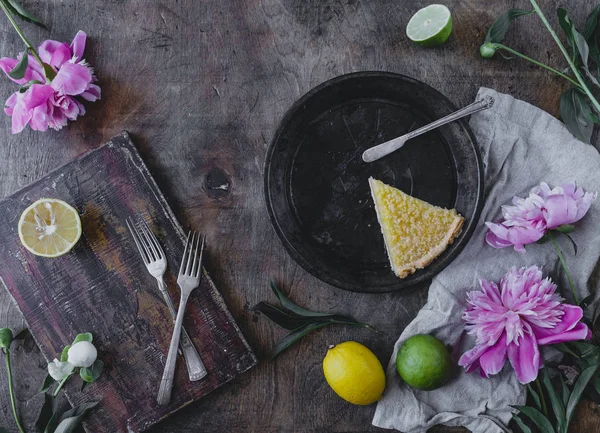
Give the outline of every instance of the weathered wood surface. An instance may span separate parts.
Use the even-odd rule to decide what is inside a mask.
[[[101,102],[86,105],[89,114],[60,132],[9,134],[10,118],[0,118],[0,195],[6,196],[124,129],[131,131],[141,153],[181,223],[207,231],[210,254],[206,265],[245,335],[262,360],[259,366],[160,424],[153,433],[230,432],[381,432],[370,424],[375,407],[352,407],[337,398],[323,381],[320,364],[328,344],[353,339],[369,345],[384,363],[389,359],[395,338],[426,301],[426,288],[385,295],[349,294],[319,282],[290,260],[269,224],[262,193],[262,171],[265,151],[279,120],[295,100],[318,83],[344,73],[363,70],[384,70],[407,74],[434,86],[459,106],[472,101],[480,85],[506,92],[556,114],[564,81],[519,60],[483,60],[477,51],[492,20],[510,7],[528,7],[528,0],[446,0],[454,16],[454,33],[441,49],[423,49],[408,42],[403,30],[411,14],[430,1],[368,0],[102,0],[22,1],[53,29],[47,32],[25,24],[26,32],[34,42],[49,38],[68,41],[81,28],[91,37],[85,56],[96,69],[104,95]],[[283,332],[247,309],[271,295],[266,283],[270,276],[281,282],[295,300],[311,308],[350,314],[385,331],[383,336],[344,327],[320,330],[272,363],[266,353]],[[19,403],[28,426],[40,401],[35,396],[43,375],[44,360],[30,339],[16,348]],[[534,16],[515,23],[506,43],[561,69],[566,65],[548,34]],[[555,9],[567,5],[575,22],[581,23],[596,1],[540,0],[556,28]],[[591,408],[583,408],[572,431],[584,433],[600,431],[600,418]],[[4,32],[0,44],[1,55],[13,55],[23,47],[2,16]],[[23,323],[6,296],[2,298],[1,322],[17,328]],[[12,426],[6,392],[0,393],[2,425]],[[5,99],[16,87],[6,78],[0,81],[0,96]],[[461,432],[465,430],[436,427],[436,433]],[[6,390],[6,379],[0,373],[0,389]]]
[[[0,227],[0,256],[2,281],[22,313],[34,339],[48,362],[58,357],[63,347],[71,343],[78,333],[90,332],[105,364],[104,375],[81,393],[77,379],[69,381],[66,395],[73,405],[102,400],[102,405],[86,423],[87,432],[133,433],[143,431],[180,408],[202,397],[256,364],[256,358],[241,334],[210,277],[205,276],[188,303],[184,324],[207,369],[206,378],[190,383],[184,362],[178,362],[171,404],[158,407],[156,398],[166,359],[173,327],[170,314],[157,288],[155,279],[149,274],[125,225],[125,218],[142,214],[157,235],[163,246],[170,271],[164,277],[174,299],[179,299],[176,278],[180,260],[183,255],[184,234],[127,135],[123,132],[99,148],[88,153],[0,202],[0,217],[8,223]],[[83,236],[69,254],[50,260],[34,256],[21,245],[17,232],[17,223],[20,212],[37,199],[50,196],[65,200],[78,209],[83,225]]]

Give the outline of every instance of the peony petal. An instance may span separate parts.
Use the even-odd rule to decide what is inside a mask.
[[[51,86],[47,85],[39,84],[33,84],[23,95],[23,97],[20,102],[26,110],[31,110],[45,103],[48,99],[54,92]]]
[[[564,304],[562,305],[564,313],[560,318],[560,322],[551,328],[533,327],[534,333],[538,341],[543,338],[562,333],[573,329],[582,318],[583,316],[583,311],[580,307],[568,304]]]
[[[570,341],[584,340],[589,338],[590,334],[590,329],[583,323],[579,322],[570,330],[543,337],[538,340],[538,345],[544,345],[555,344]]]
[[[512,246],[513,245],[509,242],[499,237],[494,233],[492,231],[488,231],[486,235],[486,242],[491,246],[498,249],[504,248]]]
[[[86,91],[81,94],[80,96],[84,99],[88,101],[93,102],[100,99],[101,97],[101,91],[100,87],[94,84],[90,84],[86,90]]]
[[[480,283],[482,290],[488,298],[490,298],[492,302],[497,304],[502,305],[501,297],[500,296],[500,292],[497,284],[491,281],[484,279],[480,279]]]
[[[490,347],[485,353],[483,353],[479,359],[481,370],[485,373],[486,377],[496,374],[501,371],[505,363],[507,356],[506,334],[504,332],[503,334],[494,346]]]
[[[82,59],[86,44],[86,37],[87,39],[86,33],[80,30],[75,36],[71,44],[70,48],[72,52],[75,57],[76,62],[78,62]]]
[[[92,80],[92,75],[88,67],[74,63],[65,63],[60,69],[50,85],[60,94],[65,95],[78,95],[86,91]]]
[[[48,128],[48,118],[49,118],[47,105],[41,105],[33,109],[31,119],[29,123],[31,129],[39,131],[46,131]]]
[[[558,227],[565,224],[570,224],[577,221],[577,202],[572,198],[565,195],[552,195],[545,199],[543,214],[548,228],[551,229]]]
[[[9,97],[5,103],[5,112],[7,115],[12,116],[14,108],[17,102],[17,98],[18,92],[15,92]]]
[[[515,372],[520,383],[525,384],[529,383],[536,379],[537,377],[540,364],[540,355],[538,345],[534,336],[530,334],[526,333],[519,341],[519,345],[513,344],[508,344],[508,358]]]
[[[25,110],[22,104],[18,103],[13,110],[12,119],[11,133],[13,134],[20,133],[28,123],[31,118],[32,114],[29,110]]]
[[[45,40],[39,47],[38,53],[43,62],[58,68],[67,62],[72,58],[72,52],[68,45],[65,43],[52,40]]]
[[[458,365],[467,368],[467,372],[473,371],[469,367],[477,361],[481,356],[484,353],[488,350],[489,346],[485,345],[476,345],[475,347],[464,353],[458,361]]]

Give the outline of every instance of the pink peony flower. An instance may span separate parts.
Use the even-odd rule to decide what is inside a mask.
[[[581,187],[577,187],[575,183],[567,183],[552,189],[543,181],[539,186],[534,187],[527,198],[514,197],[512,206],[502,206],[503,219],[500,223],[485,222],[489,229],[486,238],[487,243],[494,248],[503,248],[513,246],[517,252],[525,252],[524,245],[536,242],[542,238],[546,232],[564,225],[572,224],[580,220],[588,211],[592,203],[597,197],[597,193],[585,193]]]
[[[463,316],[468,333],[476,336],[476,346],[462,355],[458,363],[469,372],[479,369],[483,378],[500,372],[508,358],[520,382],[526,384],[536,379],[539,369],[543,364],[538,346],[591,338],[591,332],[585,324],[580,322],[584,311],[579,307],[562,303],[563,299],[556,293],[556,286],[549,278],[543,279],[541,270],[536,265],[529,268],[512,269],[502,278],[499,284],[486,280],[481,280],[481,291],[472,291],[467,294],[468,307]]]
[[[539,186],[532,189],[532,193],[541,198],[542,202],[541,211],[546,224],[547,229],[554,229],[562,225],[570,225],[582,219],[588,211],[592,203],[597,197],[597,192],[592,193],[583,191],[583,188],[579,187],[573,182],[563,184],[552,189],[543,181]]]
[[[24,78],[18,80],[10,79],[22,85],[34,80],[40,83],[33,84],[24,92],[17,91],[9,97],[5,104],[5,112],[12,117],[12,133],[19,133],[28,125],[35,130],[44,131],[50,128],[58,130],[67,124],[68,120],[74,120],[79,116],[85,114],[85,109],[78,97],[88,101],[95,101],[100,99],[101,93],[99,86],[93,84],[96,80],[92,69],[82,57],[86,41],[86,34],[79,30],[70,46],[65,43],[51,40],[46,40],[39,46],[38,53],[43,62],[51,66],[56,73],[51,82],[47,81],[41,66],[33,56],[29,55],[28,65]],[[7,75],[15,66],[23,54],[16,59],[8,58],[0,58],[0,67]]]

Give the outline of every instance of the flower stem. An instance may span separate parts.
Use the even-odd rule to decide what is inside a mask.
[[[6,6],[3,1],[0,1],[0,6],[14,28],[17,33],[39,63],[44,71],[44,64],[37,52],[30,42],[28,40],[20,28],[12,15]]]
[[[569,55],[566,49],[558,36],[551,26],[535,0],[530,0],[531,3],[536,13],[548,30],[558,46],[578,81],[582,90],[583,90],[593,104],[596,111],[600,114],[600,103],[596,99],[588,87],[577,67]]]
[[[547,232],[548,237],[554,248],[557,254],[563,268],[567,276],[568,281],[572,291],[573,297],[578,306],[580,302],[576,293],[575,285],[572,278],[570,271],[559,246],[551,231]]]
[[[56,389],[53,393],[53,397],[57,397],[58,393],[59,393],[63,386],[71,375],[70,373],[69,375],[65,376],[59,383]]]
[[[23,428],[21,425],[17,415],[16,404],[14,393],[12,375],[10,360],[10,352],[8,348],[6,350],[6,354],[5,358],[8,378],[9,394],[10,394],[11,404],[13,415],[15,422],[18,428],[21,433],[25,433]]]
[[[575,86],[580,90],[584,90],[581,85],[570,77],[559,71],[545,64],[527,56],[509,47],[499,43],[493,43],[494,48],[503,50],[509,52],[514,55],[530,62],[536,65],[546,69],[551,72],[567,80]]]

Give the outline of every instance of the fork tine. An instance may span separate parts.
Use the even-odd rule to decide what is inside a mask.
[[[196,233],[196,242],[194,247],[194,251],[191,265],[189,275],[194,278],[195,274],[196,265],[198,258],[198,251],[199,247],[200,235],[199,233]]]
[[[148,242],[144,235],[143,231],[141,229],[138,224],[134,223],[134,227],[137,233],[140,240],[140,242],[145,250],[151,262],[156,260],[156,258],[151,248],[148,244]]]
[[[190,239],[192,234],[191,230],[188,234],[185,247],[182,258],[182,261],[180,267],[179,274],[177,275],[181,276],[185,274],[186,265],[187,261],[188,250],[190,246]]]
[[[146,227],[142,226],[139,220],[141,220],[140,216],[136,225],[138,232],[143,238],[145,240],[145,244],[146,248],[150,251],[153,257],[155,261],[161,258],[155,246],[150,239],[153,235],[147,226]]]
[[[143,260],[146,265],[149,263],[149,259],[145,250],[142,246],[139,239],[137,234],[132,227],[133,223],[132,221],[130,224],[130,218],[126,218],[126,223],[129,230],[132,236],[140,254],[141,255]]]
[[[193,261],[194,259],[193,252],[195,249],[195,245],[197,238],[197,234],[196,232],[192,232],[192,237],[187,257],[187,263],[185,273],[186,277],[191,275],[191,271],[193,267]]]
[[[140,220],[145,230],[149,235],[151,241],[154,246],[159,257],[160,258],[164,257],[164,253],[162,248],[156,236],[149,227],[145,220],[145,219],[140,216]]]
[[[201,271],[202,261],[205,244],[206,235],[202,235],[202,242],[200,247],[199,256],[197,255],[195,258],[194,264],[193,273],[194,278],[198,278],[199,274]]]

